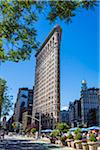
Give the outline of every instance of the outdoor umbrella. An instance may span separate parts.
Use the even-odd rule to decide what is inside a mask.
[[[50,129],[46,129],[45,131],[46,133],[51,132],[53,131]]]
[[[76,126],[75,128],[71,128],[70,131],[74,131],[78,129]]]
[[[89,127],[88,130],[100,130],[100,127],[96,126],[91,126],[93,127]]]
[[[81,131],[84,132],[88,132],[88,128],[81,128]]]
[[[48,129],[40,131],[43,133],[48,133],[53,131],[51,129]]]
[[[46,130],[41,130],[41,133],[44,133],[45,131]]]

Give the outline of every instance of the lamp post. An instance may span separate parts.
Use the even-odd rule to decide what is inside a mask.
[[[36,118],[31,116],[32,115],[25,115],[28,117],[33,119],[34,120],[38,121],[39,123],[39,138],[41,134],[41,113],[39,113],[39,119]]]

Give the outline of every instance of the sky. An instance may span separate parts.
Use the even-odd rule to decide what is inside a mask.
[[[90,88],[91,87],[99,87],[99,33],[99,8],[97,7],[96,6],[95,10],[81,10],[81,12],[78,11],[76,16],[72,19],[72,23],[69,23],[69,24],[59,20],[52,24],[51,24],[46,20],[44,15],[40,13],[40,18],[38,22],[37,22],[35,26],[37,30],[38,35],[37,38],[41,43],[42,44],[45,39],[56,24],[58,24],[61,26],[62,30],[61,46],[60,51],[60,68],[61,74],[60,78],[61,84],[61,109],[65,109],[68,108],[69,101],[73,101],[80,98],[81,82],[84,78],[87,82],[87,86]],[[9,89],[10,92],[13,96],[13,100],[15,103],[19,87],[20,88],[25,87],[32,88],[34,84],[35,74],[35,58],[34,56],[35,52],[33,52],[30,60],[18,63],[8,62],[2,63],[0,66],[0,77],[4,78],[7,82]]]

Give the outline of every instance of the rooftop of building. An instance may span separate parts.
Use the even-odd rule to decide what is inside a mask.
[[[35,57],[37,57],[37,56],[40,52],[42,49],[46,44],[49,40],[56,30],[59,30],[60,34],[60,38],[61,38],[61,34],[62,30],[60,26],[58,25],[56,25],[52,30],[43,43],[36,53]]]
[[[86,88],[85,90],[83,89],[80,91],[100,91],[100,88],[90,87],[92,88]]]
[[[18,89],[20,90],[28,90],[28,88],[24,87],[20,88]]]
[[[74,103],[75,104],[80,102],[80,98],[79,100],[75,100]]]
[[[59,112],[67,112],[69,110],[62,110]]]
[[[83,84],[87,84],[86,80],[82,80],[81,83]]]
[[[30,89],[26,87],[21,87],[23,88],[19,88],[19,92],[22,91],[30,91],[30,92],[34,90],[32,89]]]
[[[93,88],[88,88],[88,90],[99,90],[99,88],[91,87]]]

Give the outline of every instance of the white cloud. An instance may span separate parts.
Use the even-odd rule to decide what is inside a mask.
[[[68,106],[63,106],[62,105],[61,110],[68,110]]]

